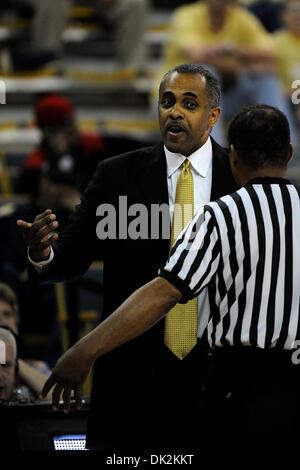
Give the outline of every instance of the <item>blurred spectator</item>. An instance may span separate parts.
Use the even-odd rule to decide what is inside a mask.
[[[18,361],[18,383],[19,389],[24,388],[24,393],[26,390],[26,395],[29,396],[34,392],[36,398],[38,397],[45,381],[51,372],[48,366],[44,361],[29,359],[24,360],[19,358]],[[3,325],[9,328],[14,334],[19,335],[19,330],[18,326],[19,322],[19,308],[17,298],[13,290],[6,284],[0,282],[0,330]],[[31,394],[23,386],[29,387]]]
[[[43,358],[52,366],[61,353],[60,335],[58,331],[55,287],[50,285],[30,286],[27,279],[27,250],[20,231],[15,229],[17,219],[33,220],[36,215],[48,208],[54,209],[60,222],[59,230],[63,228],[72,210],[79,201],[82,192],[87,185],[101,159],[111,156],[112,152],[116,154],[128,151],[141,145],[138,141],[129,140],[122,137],[102,140],[97,134],[80,134],[76,125],[74,107],[68,99],[62,96],[50,95],[38,100],[35,107],[35,121],[41,130],[42,138],[40,146],[28,156],[23,166],[17,188],[18,192],[32,195],[28,203],[10,203],[0,207],[0,279],[9,284],[17,294],[20,305],[20,321],[21,337],[25,339],[34,335],[41,338],[41,346],[30,347],[27,340],[23,347],[26,357],[34,355]],[[72,295],[68,293],[68,298]]]
[[[18,332],[18,323],[19,319],[18,314],[18,305],[17,298],[12,289],[6,284],[0,282],[0,324],[4,324],[16,333]]]
[[[44,384],[51,372],[44,364],[43,366],[44,370],[42,373],[38,368],[39,361],[32,361],[32,364],[18,358],[18,353],[17,336],[15,330],[4,324],[0,324],[0,340],[5,343],[5,363],[0,365],[0,402],[9,402],[28,403],[37,401]],[[0,289],[10,289],[2,283]],[[47,399],[51,399],[50,395]],[[33,365],[35,362],[36,366]]]
[[[0,400],[1,402],[10,400],[12,396],[16,381],[17,359],[17,345],[15,337],[13,333],[8,329],[0,326],[0,339],[5,345],[5,364],[0,363]]]
[[[102,23],[107,30],[114,29],[117,37],[117,62],[120,68],[130,68],[138,72],[144,72],[147,59],[146,46],[144,37],[147,23],[147,17],[149,10],[149,0],[91,0],[100,17]]]
[[[21,10],[25,7],[32,9],[32,13],[30,26],[30,44],[19,43],[6,49],[1,52],[1,67],[4,72],[30,70],[39,68],[50,62],[59,58],[62,52],[62,34],[67,24],[70,9],[72,4],[72,0],[10,0],[8,7],[12,9]]]
[[[62,34],[68,21],[70,9],[72,5],[72,0],[17,0],[17,3],[22,3],[31,6],[33,9],[32,30],[31,38],[32,48],[40,50],[48,50],[56,53],[60,53],[62,49]]]
[[[300,80],[300,0],[286,0],[284,6],[282,15],[285,28],[278,32],[274,35],[276,51],[278,58],[279,73],[282,80],[289,95],[293,92],[292,83],[296,80]]]
[[[190,62],[200,63],[210,68],[220,78],[222,85],[222,98],[221,103],[222,111],[221,118],[229,119],[240,110],[243,106],[255,103],[264,103],[277,107],[286,113],[289,118],[293,133],[294,126],[290,111],[286,103],[284,91],[279,79],[275,74],[276,63],[273,40],[260,23],[252,14],[245,9],[236,5],[234,0],[206,0],[177,8],[174,13],[170,25],[170,37],[164,52],[164,72],[181,63]],[[224,122],[220,118],[214,129],[213,135],[220,144],[226,144],[224,129]]]
[[[282,5],[285,0],[239,0],[239,4],[245,6],[259,19],[266,29],[268,31],[272,33],[277,30],[282,26],[281,15],[281,11]]]
[[[69,180],[72,186],[75,185],[79,191],[83,191],[93,175],[98,163],[104,156],[105,146],[103,141],[100,136],[88,133],[80,134],[75,121],[75,111],[71,102],[65,97],[57,95],[48,95],[38,100],[35,107],[35,120],[42,133],[42,138],[40,146],[28,156],[24,163],[23,167],[17,187],[17,192],[30,194],[35,198],[39,191],[40,175],[43,168],[50,164],[52,173],[51,180],[56,183],[58,177],[63,179],[66,184]],[[53,175],[56,171],[57,176]]]
[[[40,346],[31,347],[27,340],[23,347],[26,356],[34,354],[45,359],[52,365],[56,362],[61,350],[61,341],[57,320],[57,308],[55,287],[47,285],[41,286],[31,286],[27,280],[27,248],[20,231],[16,230],[16,220],[25,216],[32,221],[36,215],[50,207],[60,214],[60,228],[64,227],[71,212],[80,201],[80,192],[76,185],[76,178],[77,174],[72,166],[65,163],[66,159],[63,157],[46,161],[37,171],[37,194],[27,203],[9,203],[0,207],[0,279],[9,284],[17,294],[20,305],[20,325],[22,338],[26,339],[26,335],[30,337],[35,336],[40,339]]]
[[[299,102],[300,70],[300,0],[286,0],[283,7],[282,16],[284,25],[284,29],[276,33],[274,37],[278,62],[278,71],[286,89],[287,97],[287,101],[294,115],[298,130],[300,134],[300,106]],[[289,178],[294,178],[297,185],[300,181],[300,143],[295,145],[294,155],[289,168],[293,168],[297,171],[289,174]],[[293,97],[295,94],[295,100]]]

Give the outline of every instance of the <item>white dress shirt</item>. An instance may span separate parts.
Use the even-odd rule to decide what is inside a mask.
[[[190,169],[192,173],[194,182],[194,213],[196,213],[200,206],[209,202],[210,198],[212,181],[212,147],[211,140],[209,137],[204,145],[188,157],[191,164]],[[167,164],[167,179],[169,199],[170,215],[172,221],[176,194],[176,187],[178,178],[181,171],[181,166],[186,157],[178,153],[172,153],[164,146]],[[207,323],[207,318],[209,311],[208,295],[206,289],[198,296],[198,338],[202,335],[204,328]],[[35,262],[30,258],[28,249],[28,258],[35,268],[39,272],[52,261],[54,254],[51,247],[51,253],[48,260],[40,262]]]
[[[200,206],[209,202],[210,200],[212,180],[212,147],[211,140],[209,137],[204,145],[188,157],[190,164],[190,169],[193,175],[194,187],[194,214],[196,213]],[[181,171],[181,164],[185,161],[186,157],[180,154],[171,152],[164,146],[167,164],[168,192],[169,196],[170,218],[173,219],[173,215],[176,193],[176,187],[178,178]],[[201,337],[207,324],[209,312],[209,301],[207,291],[205,288],[198,297],[198,329],[197,336]]]
[[[190,169],[192,173],[194,182],[194,215],[200,207],[210,201],[212,178],[212,146],[210,137],[202,147],[188,157],[191,164]],[[172,153],[164,146],[167,164],[168,189],[171,220],[172,220],[175,201],[177,181],[181,171],[181,165],[186,159],[186,157],[178,153]]]

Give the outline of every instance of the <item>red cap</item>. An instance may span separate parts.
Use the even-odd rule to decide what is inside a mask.
[[[73,117],[74,113],[74,109],[72,103],[66,98],[62,96],[56,95],[50,95],[40,99],[37,103],[35,107],[35,114],[36,122],[39,127],[54,126],[58,126],[63,125],[67,121]]]

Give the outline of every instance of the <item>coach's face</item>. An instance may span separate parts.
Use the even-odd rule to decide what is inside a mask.
[[[172,72],[163,81],[160,88],[158,109],[159,113],[159,121],[160,129],[164,143],[168,150],[175,153],[179,153],[187,157],[201,147],[206,141],[210,133],[211,129],[216,123],[220,113],[220,107],[210,109],[206,91],[206,78],[198,74],[181,74],[177,72]]]

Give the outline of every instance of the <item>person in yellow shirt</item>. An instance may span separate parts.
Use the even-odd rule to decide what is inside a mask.
[[[278,71],[289,95],[294,91],[292,86],[293,82],[300,79],[300,0],[286,0],[283,11],[283,19],[285,27],[274,35],[276,49],[276,53],[278,58]]]
[[[298,133],[300,133],[300,108],[299,99],[300,95],[299,91],[300,69],[300,0],[286,0],[283,9],[282,16],[284,28],[274,35],[274,41],[276,50],[278,71],[286,90],[287,100],[294,116],[295,122],[298,129]],[[295,167],[297,172],[296,177],[297,181],[300,181],[300,142],[298,141],[295,146],[295,153],[290,169]]]
[[[261,68],[265,69],[265,62],[273,62],[274,56],[272,39],[254,16],[243,8],[235,5],[234,0],[207,0],[203,2],[196,2],[179,8],[174,12],[169,29],[170,39],[165,50],[164,61],[167,69],[185,62],[204,62],[226,71],[233,71],[237,68],[248,69],[259,64]]]
[[[229,119],[244,106],[256,103],[265,103],[280,109],[288,115],[293,130],[293,125],[282,85],[275,73],[276,67],[276,59],[272,37],[255,17],[243,7],[237,6],[235,0],[204,0],[180,7],[174,11],[169,28],[169,39],[166,45],[163,56],[163,72],[182,63],[200,63],[211,68],[222,82],[222,102],[223,118]],[[224,122],[214,130],[214,136],[222,145],[226,143],[223,130]]]

